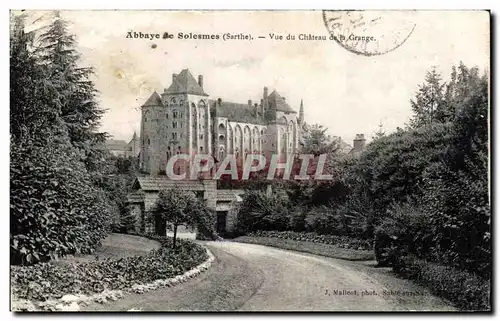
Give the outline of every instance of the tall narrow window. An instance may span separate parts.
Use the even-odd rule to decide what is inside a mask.
[[[173,111],[173,118],[177,118],[178,114],[177,115],[177,111]]]

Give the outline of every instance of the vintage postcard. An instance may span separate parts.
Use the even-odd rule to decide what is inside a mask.
[[[422,10],[184,11],[160,10],[10,11],[10,270],[12,311],[246,311],[449,311],[491,311],[492,250],[490,190],[490,11],[438,11]]]

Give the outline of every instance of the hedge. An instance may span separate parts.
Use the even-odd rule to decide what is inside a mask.
[[[368,240],[359,239],[346,236],[328,235],[321,235],[314,232],[305,232],[283,231],[257,231],[248,233],[247,236],[260,237],[270,237],[294,240],[299,241],[304,241],[318,243],[329,244],[334,245],[338,247],[347,249],[364,250],[373,250],[372,242]]]
[[[466,311],[491,311],[491,300],[490,296],[491,286],[491,280],[485,280],[474,274],[447,266],[437,264],[419,259],[413,256],[404,256],[394,260],[393,268],[395,272],[405,277],[413,280],[417,283],[430,289],[433,294],[448,299],[459,308]]]

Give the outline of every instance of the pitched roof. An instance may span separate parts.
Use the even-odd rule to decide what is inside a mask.
[[[227,201],[225,202],[232,201],[240,201],[242,200],[241,195],[244,194],[244,190],[226,190],[218,189],[217,192],[217,201]]]
[[[195,180],[188,180],[184,181],[178,180],[172,180],[165,176],[145,176],[141,177],[137,177],[133,184],[133,189],[137,190],[139,189],[143,191],[158,191],[171,188],[178,188],[184,190],[204,190],[204,185],[203,181]]]
[[[162,102],[161,98],[157,92],[155,90],[152,95],[149,98],[142,106],[162,106]]]
[[[337,141],[339,147],[339,151],[342,153],[346,154],[350,153],[353,148],[351,145],[346,142],[339,136],[333,136],[332,138]]]
[[[144,201],[144,192],[140,191],[135,191],[137,192],[132,192],[127,195],[127,199],[129,203],[140,203]]]
[[[287,113],[296,113],[296,111],[291,108],[287,103],[285,99],[279,95],[279,94],[275,89],[268,97],[270,107],[275,107],[277,111],[281,111]]]
[[[218,117],[223,117],[228,118],[229,121],[248,123],[255,124],[263,124],[263,117],[257,117],[255,111],[255,107],[247,104],[236,103],[232,102],[222,101],[220,103],[216,100],[211,100],[210,103],[212,114]]]
[[[117,140],[109,139],[111,140],[106,140],[105,144],[107,149],[110,150],[122,150],[126,147],[127,143],[123,140]]]
[[[208,96],[200,86],[188,69],[183,69],[175,78],[169,88],[164,92],[168,93],[187,94],[192,94],[204,96]]]

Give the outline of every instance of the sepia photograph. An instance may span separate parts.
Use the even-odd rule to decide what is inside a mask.
[[[9,10],[10,138],[10,311],[17,312],[483,312],[492,313],[493,268],[491,207],[491,11],[484,10]]]

